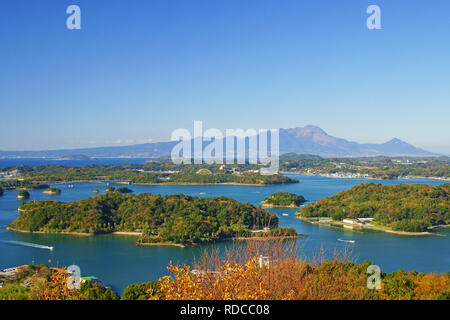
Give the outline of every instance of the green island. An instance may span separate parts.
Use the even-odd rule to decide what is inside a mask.
[[[53,182],[96,181],[120,181],[132,184],[232,184],[255,185],[268,185],[294,183],[298,183],[298,180],[287,177],[281,174],[269,175],[261,175],[258,171],[259,165],[218,165],[199,164],[197,165],[175,165],[169,161],[155,161],[142,164],[91,165],[80,167],[69,167],[57,165],[33,166],[28,166],[12,167],[4,169],[5,172],[17,172],[17,178],[22,180],[29,184],[33,183],[38,184],[44,182],[48,183]],[[19,182],[10,182],[13,184]]]
[[[108,186],[105,191],[108,192],[114,192],[123,194],[132,193],[134,191],[126,187],[117,187],[119,188]],[[98,193],[98,189],[96,189],[95,193]]]
[[[375,229],[402,234],[422,234],[440,226],[446,226],[450,224],[450,184],[435,186],[420,184],[385,185],[370,183],[362,183],[350,189],[301,208],[298,214],[299,217],[310,221],[321,222],[329,222]],[[330,219],[321,219],[325,217]]]
[[[29,180],[29,179],[25,180],[11,179],[12,180],[8,180],[0,181],[0,187],[4,190],[14,190],[19,189],[28,190],[45,189],[50,188],[48,184],[39,183],[34,181]]]
[[[298,207],[305,202],[306,202],[306,199],[301,195],[297,195],[292,193],[286,192],[279,192],[273,194],[261,201],[262,205],[267,208],[276,207]]]
[[[55,195],[61,194],[61,189],[57,188],[48,188],[43,191],[44,194]]]
[[[278,226],[278,217],[250,204],[242,203],[227,197],[201,198],[182,195],[170,195],[164,196],[149,194],[123,194],[115,192],[109,192],[104,194],[73,202],[43,201],[32,201],[19,204],[19,217],[10,224],[7,229],[14,231],[45,233],[62,233],[92,235],[106,233],[116,233],[138,235],[137,244],[142,245],[162,244],[181,245],[191,245],[228,239],[234,237],[240,237],[251,236],[257,230],[265,228],[269,230]],[[279,228],[277,232],[271,234],[283,236]]]
[[[0,196],[2,196],[4,192],[2,187],[0,187]]]
[[[29,192],[25,190],[19,190],[17,193],[17,199],[20,200],[29,198],[30,196]]]
[[[373,157],[349,158],[324,158],[314,155],[303,155],[292,153],[288,153],[280,156],[280,172],[295,173],[310,175],[318,175],[342,178],[367,178],[387,180],[406,178],[430,178],[435,179],[450,180],[450,158],[445,156],[437,157],[387,157],[383,156]]]

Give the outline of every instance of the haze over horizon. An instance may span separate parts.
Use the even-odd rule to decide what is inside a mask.
[[[383,143],[395,138],[432,152],[450,155],[450,91],[448,87],[450,80],[450,21],[447,16],[450,9],[449,1],[413,1],[351,0],[340,3],[329,0],[317,1],[207,1],[127,1],[126,5],[119,0],[75,1],[81,7],[82,30],[68,30],[66,9],[74,0],[40,2],[24,0],[0,2],[0,64],[0,107],[1,111],[0,150],[44,150],[139,144],[148,142],[169,141],[171,132],[179,127],[193,131],[193,120],[202,120],[205,128],[217,128],[223,131],[227,128],[294,128],[311,124],[320,127],[330,135],[361,143]],[[366,29],[366,9],[372,3],[381,7],[382,30]]]
[[[383,156],[437,156],[438,154],[414,146],[398,138],[394,138],[381,144],[363,143],[361,144],[327,134],[322,128],[312,125],[308,125],[303,127],[289,128],[279,128],[279,150],[280,154],[288,154],[288,153],[317,155],[324,157],[360,157]],[[166,141],[164,142],[109,146],[85,148],[42,150],[0,151],[0,158],[30,157],[61,158],[76,156],[102,158],[106,157],[111,158],[123,157],[148,158],[162,157],[170,155],[173,149],[180,142],[176,141]],[[197,123],[196,133],[191,132],[191,137],[206,134],[206,128],[199,128]],[[208,146],[211,142],[209,138],[203,139],[202,148]],[[244,135],[249,136],[253,135],[252,131],[256,134],[256,130],[241,131]],[[225,131],[221,136],[229,135],[236,136],[236,133]],[[203,130],[201,134],[199,130]]]

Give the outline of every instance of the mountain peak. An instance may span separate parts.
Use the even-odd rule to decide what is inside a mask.
[[[311,125],[307,125],[303,127],[300,127],[285,129],[284,130],[291,134],[294,134],[298,136],[328,136],[328,135],[324,130],[317,126]]]
[[[405,142],[398,138],[394,138],[383,144],[368,144],[352,142],[345,139],[339,138],[329,135],[322,128],[312,125],[287,129],[280,129],[280,149],[281,153],[293,152],[298,153],[319,155],[325,157],[371,156],[430,156],[434,154],[422,149],[417,148],[412,145]]]
[[[386,144],[403,144],[407,143],[398,138],[394,138],[385,143]]]

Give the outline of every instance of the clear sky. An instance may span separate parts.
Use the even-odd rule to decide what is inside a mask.
[[[371,0],[307,0],[69,0],[0,0],[0,150],[47,149],[129,144],[169,140],[171,132],[178,127],[192,129],[194,120],[203,120],[204,128],[288,128],[311,124],[319,126],[332,135],[354,141],[380,143],[396,137],[434,152],[450,154],[450,0],[399,0],[391,1]],[[381,7],[381,30],[368,30],[366,9],[370,3]],[[81,7],[81,30],[68,30],[66,8],[73,3]]]

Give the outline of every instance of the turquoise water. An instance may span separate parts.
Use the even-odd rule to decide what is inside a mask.
[[[139,247],[134,244],[135,238],[131,236],[103,235],[92,237],[14,233],[5,230],[6,225],[16,218],[19,202],[16,198],[16,191],[7,191],[0,199],[0,269],[23,264],[42,263],[58,266],[79,265],[83,275],[96,275],[106,284],[110,284],[120,292],[130,283],[152,280],[165,274],[167,264],[171,260],[177,263],[191,263],[201,252],[205,248],[223,248],[231,244],[225,243],[188,248],[166,247]],[[361,262],[367,259],[379,265],[383,271],[390,272],[398,269],[428,272],[450,272],[450,237],[440,237],[434,236],[416,237],[392,235],[374,231],[361,232],[313,225],[296,219],[294,215],[295,209],[278,209],[269,210],[279,216],[281,226],[294,227],[298,232],[310,236],[298,240],[307,255],[324,247],[329,253],[336,248],[342,249],[346,246],[351,250],[353,259]],[[289,175],[300,180],[299,184],[260,187],[223,185],[207,186],[128,186],[137,193],[171,194],[176,193],[202,197],[221,196],[228,196],[240,201],[259,205],[261,200],[274,192],[285,191],[301,194],[310,200],[318,200],[349,188],[359,183],[371,181],[362,179],[343,179],[294,175]],[[73,201],[91,196],[97,187],[102,193],[106,187],[106,183],[75,183],[73,188],[69,188],[67,184],[53,184],[62,190],[62,195],[46,195],[38,190],[31,191],[30,200],[47,200]],[[422,179],[410,179],[408,180],[382,181],[383,184],[413,183],[442,184],[442,182]],[[10,243],[7,241],[21,241],[54,247],[54,251]],[[338,241],[338,238],[355,240],[354,245]],[[443,229],[438,232],[450,235],[450,230]],[[198,195],[204,191],[206,195]],[[288,213],[288,217],[281,214]]]

